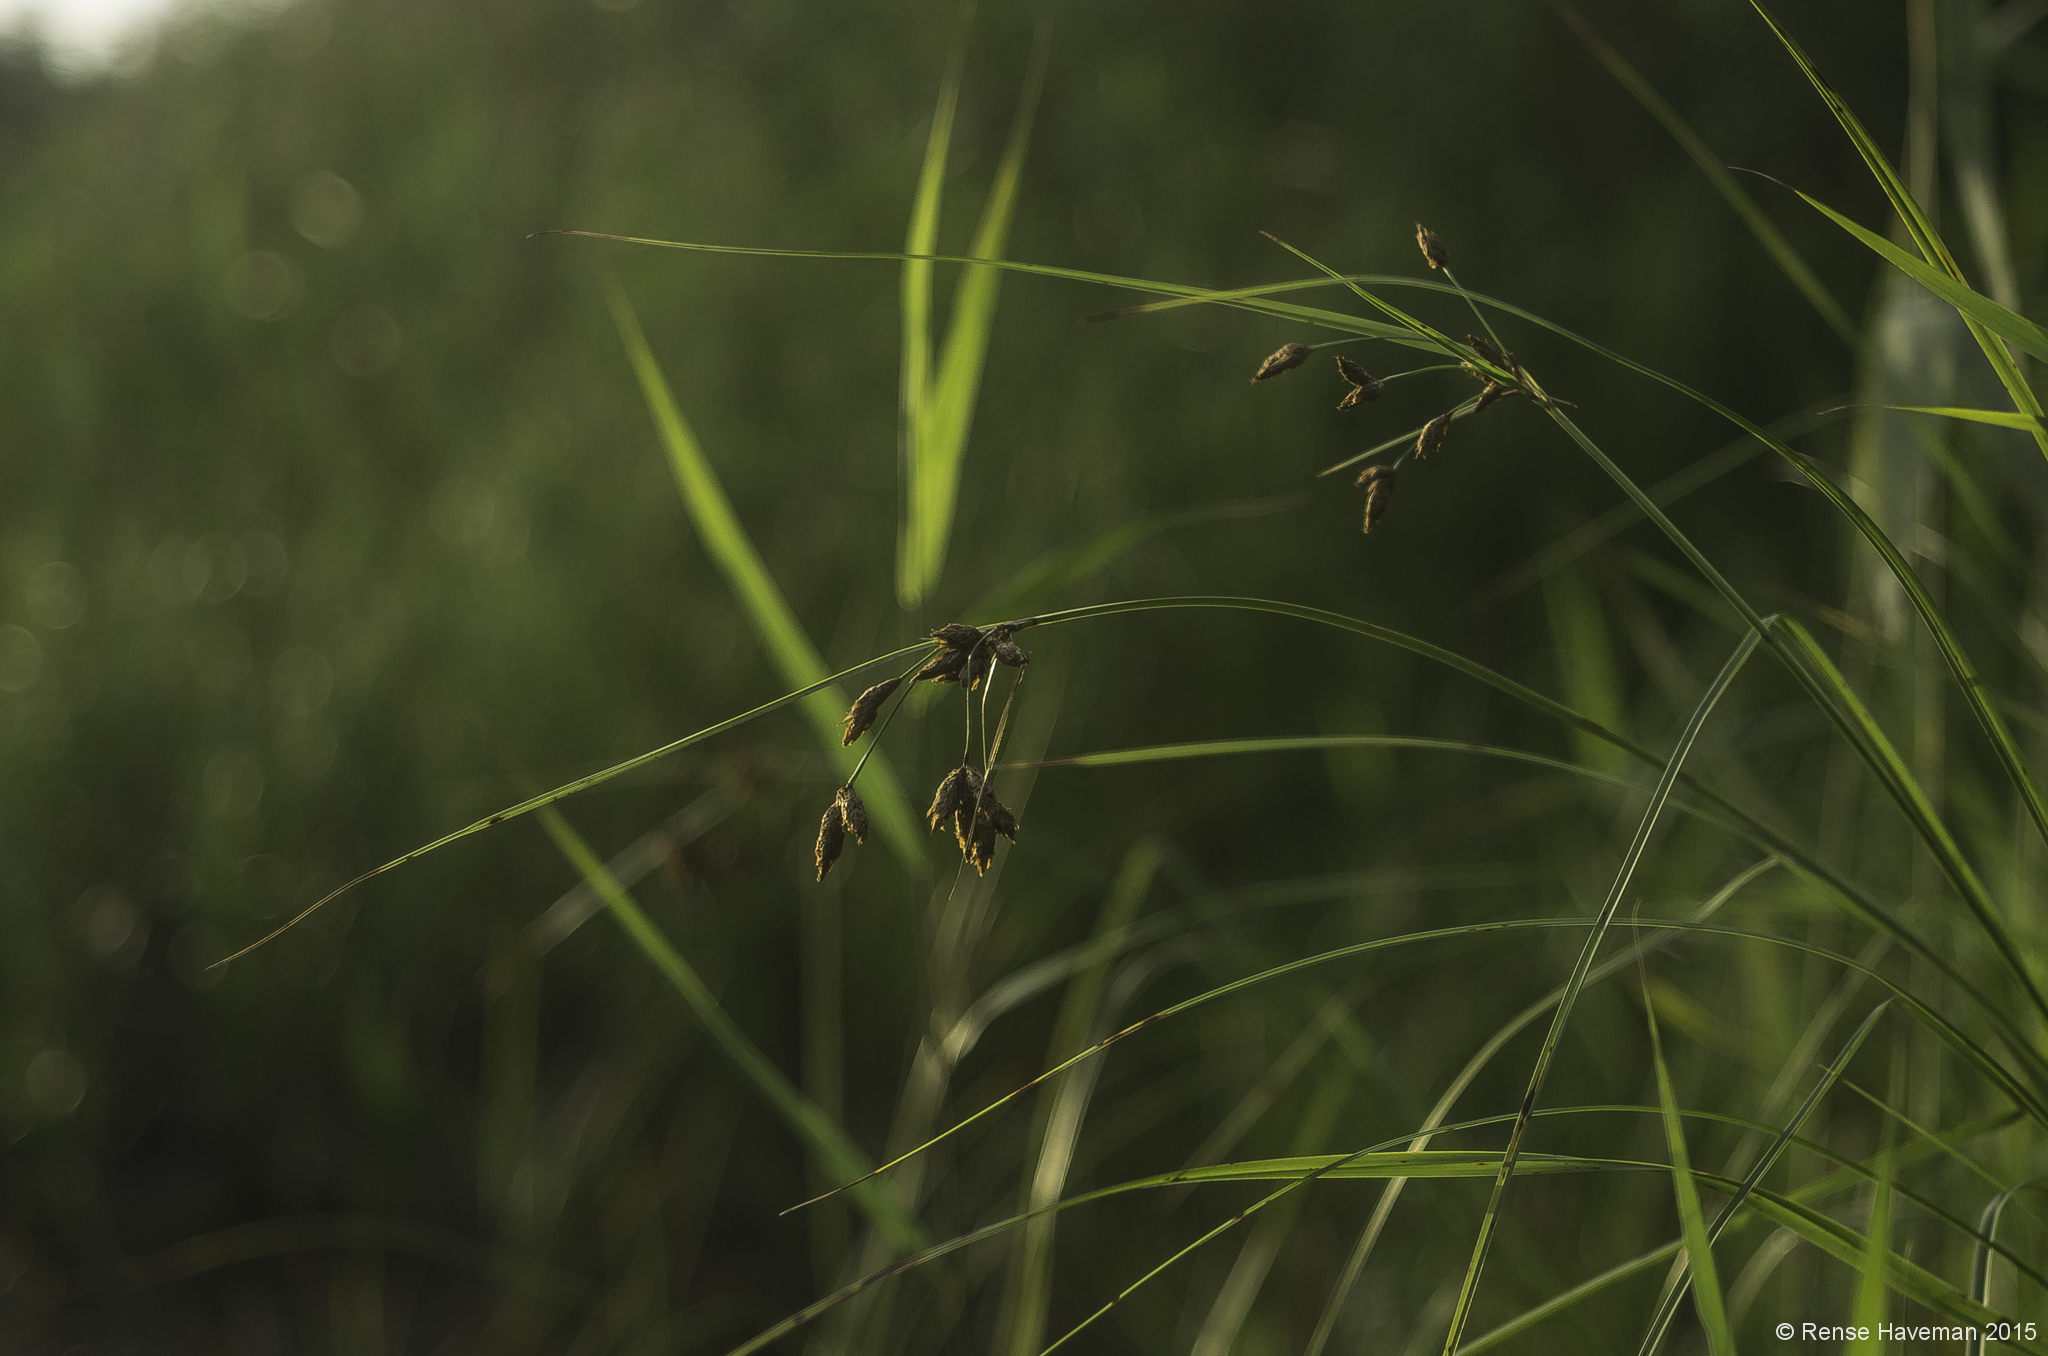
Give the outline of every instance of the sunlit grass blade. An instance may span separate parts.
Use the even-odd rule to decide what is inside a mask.
[[[1924,260],[1958,284],[1967,286],[1963,274],[1933,225],[1893,166],[1852,110],[1823,77],[1803,49],[1760,0],[1750,1],[1825,103],[1892,204]],[[2041,418],[2043,409],[2010,355],[1988,327],[1966,308],[1957,310],[2019,411]],[[2037,445],[2048,456],[2048,422],[2032,431]]]
[[[2025,431],[2030,431],[2039,426],[2039,421],[2031,416],[2013,411],[2004,411],[1942,406],[1882,405],[1874,408],[1905,413],[1913,413]]]
[[[748,536],[708,460],[677,405],[630,304],[616,280],[606,275],[606,293],[619,334],[666,452],[683,501],[704,548],[727,581],[784,682],[807,689],[826,677],[827,669]],[[872,821],[908,871],[920,876],[926,869],[923,833],[896,776],[881,755],[869,759],[860,787]],[[841,719],[849,703],[836,688],[827,684],[803,699],[803,707],[827,755],[844,778],[854,770],[859,754],[841,744]]]
[[[906,607],[914,607],[935,588],[943,568],[957,511],[962,469],[987,356],[1003,272],[998,268],[980,263],[964,268],[953,295],[950,317],[936,375],[923,394],[916,438],[917,460],[908,495],[909,521],[904,531],[911,548],[908,575],[899,574],[899,597]],[[977,258],[998,259],[1005,249],[1017,199],[1024,158],[1045,73],[1047,36],[1041,27],[1025,86],[969,252]],[[930,250],[931,240],[905,248]]]
[[[909,608],[918,600],[909,591],[924,549],[916,534],[923,529],[920,487],[924,478],[926,414],[931,377],[931,328],[934,262],[940,211],[964,54],[964,39],[953,51],[932,118],[906,235],[900,285],[901,348],[899,378],[899,437],[902,507],[897,550],[897,586],[899,601]]]
[[[1968,320],[2005,339],[2036,359],[2048,359],[2048,331],[1964,284],[1945,271],[1911,255],[1883,237],[1847,217],[1812,196],[1795,188],[1797,195],[1892,266],[1952,306]]]
[[[1852,349],[1861,343],[1857,327],[1784,235],[1742,187],[1724,163],[1673,107],[1568,4],[1554,0],[1554,7],[1608,72],[1660,123],[1743,222],[1762,247],[1830,328]]]
[[[1710,1248],[1730,1225],[1747,1199],[1797,1136],[1798,1129],[1839,1079],[1889,1006],[1889,1001],[1877,1005],[1854,1031],[1806,1097],[1744,1177],[1738,1190],[1723,1206],[1706,1232],[1706,1244]],[[1652,1356],[1670,1326],[1687,1289],[1693,1282],[1689,1273],[1682,1272],[1663,1298],[1639,1349],[1638,1356]],[[1468,1344],[1467,1352],[1477,1344]]]
[[[1443,1348],[1444,1356],[1454,1356],[1463,1336],[1500,1221],[1506,1189],[1514,1173],[1524,1137],[1573,1009],[1594,965],[1597,954],[1675,786],[1684,761],[1712,711],[1734,681],[1762,637],[1754,632],[1744,636],[1701,698],[1681,732],[1581,950],[1534,1065],[1520,1109],[1508,1139],[1453,1312]]]
[[[541,823],[564,856],[598,894],[631,942],[669,983],[732,1064],[818,1158],[825,1170],[840,1176],[864,1174],[867,1159],[841,1129],[784,1076],[732,1020],[699,975],[609,871],[602,860],[555,809],[546,806],[540,810]],[[854,1195],[855,1203],[904,1248],[926,1247],[928,1239],[886,1192],[864,1189]]]
[[[1706,1224],[1690,1164],[1684,1130],[1663,1049],[1653,1001],[1646,984],[1643,997],[1666,1140],[1671,1159],[1673,1188],[1681,1222],[1685,1257],[1697,1311],[1712,1356],[1734,1356],[1735,1348]]]
[[[1889,1344],[1877,1338],[1878,1329],[1885,1321],[1890,1283],[1889,1270],[1890,1250],[1888,1243],[1892,1210],[1892,1169],[1887,1153],[1880,1164],[1851,1312],[1851,1324],[1864,1334],[1852,1340],[1847,1350],[1860,1356],[1879,1356]]]
[[[1417,1151],[1428,1147],[1436,1135],[1449,1129],[1445,1123],[1455,1105],[1478,1076],[1510,1041],[1560,1002],[1566,989],[1561,985],[1523,1009],[1495,1030],[1447,1085],[1407,1148]],[[1397,1178],[1383,1192],[1340,1273],[1303,1355],[1320,1356],[1335,1328],[1338,1319],[1407,1183]],[[1679,933],[1668,930],[1636,937],[1624,951],[1596,966],[1586,983],[1597,983],[1672,941]],[[1743,870],[1697,909],[1688,921],[1702,924],[1775,863],[1767,858]]]
[[[2018,1194],[2048,1181],[2048,1174],[2042,1174],[2000,1191],[1986,1205],[1981,1215],[1978,1228],[1979,1238],[1973,1253],[1970,1289],[1970,1295],[1978,1303],[1991,1309],[1992,1270],[1995,1240],[2005,1209]],[[1977,1331],[1965,1340],[1965,1356],[1983,1356],[1985,1345],[1983,1334]]]

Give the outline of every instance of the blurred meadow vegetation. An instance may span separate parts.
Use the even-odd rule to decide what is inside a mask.
[[[2029,808],[2048,736],[2048,465],[1961,313],[1794,194],[1794,188],[1921,258],[1885,187],[1770,26],[1746,3],[1294,7],[521,0],[483,6],[311,0],[230,17],[179,17],[119,76],[60,80],[17,44],[0,77],[0,1350],[27,1353],[724,1352],[913,1252],[1118,1183],[1213,1168],[1000,1228],[827,1307],[778,1350],[1036,1353],[1086,1321],[1070,1349],[1213,1352],[1730,1350],[1791,1322],[2047,1320],[2048,1018],[2048,846]],[[2034,0],[1785,1],[1778,17],[1889,159],[1985,304],[2039,316],[2048,268],[2048,8]],[[1326,279],[1262,230],[1337,270],[1440,284],[1412,243],[1418,219],[1445,241],[1458,279],[1706,392],[1815,459],[1925,584],[1924,609],[1816,484],[1705,406],[1516,315],[1486,314],[1545,390],[1459,421],[1366,536],[1345,461],[1477,392],[1455,369],[1403,379],[1343,413],[1328,351],[1270,383],[1245,380],[1281,344],[1343,337],[1272,308],[1192,305],[1083,325],[1159,293],[885,256],[966,253],[1207,289]],[[845,770],[831,695],[795,703],[375,877],[231,966],[213,965],[380,861],[961,622],[1176,595],[1277,600],[1293,610],[1127,609],[1037,629],[1001,756],[1022,833],[980,877],[913,819],[956,755],[958,689],[916,688],[860,781],[878,830],[817,884],[811,842]],[[1146,1015],[1289,961],[1382,941],[1161,1018],[860,1188],[779,1213],[929,1139]],[[1750,624],[1571,437],[1566,420],[1646,491],[1772,630],[1714,703],[1702,703]],[[1458,338],[1479,323],[1450,293],[1375,284],[1270,297],[1385,323],[1377,297]],[[557,230],[882,257],[842,261],[685,252],[533,233]],[[1545,708],[1322,613],[1411,635],[1573,709]],[[1562,1027],[1542,1033],[1603,904],[1615,918]],[[1238,739],[1269,744],[1086,766],[1091,753]],[[1380,375],[1435,360],[1378,340],[1338,349]],[[1525,1143],[1511,1120],[1553,1048]],[[1999,410],[2006,426],[1877,406]],[[1654,789],[1683,732],[1690,784]],[[1522,1163],[1489,1207],[1511,1133]],[[842,678],[837,702],[902,666]]]

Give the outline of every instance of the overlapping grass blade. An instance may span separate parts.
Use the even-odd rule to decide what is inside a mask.
[[[957,511],[962,468],[993,328],[1003,271],[986,263],[965,268],[954,291],[950,318],[935,377],[920,393],[914,474],[907,493],[908,520],[902,534],[909,547],[907,574],[899,563],[898,594],[905,608],[917,606],[937,584],[944,563]],[[1026,150],[1045,73],[1047,40],[1042,28],[1007,141],[969,251],[977,259],[998,259],[1007,245]],[[906,246],[906,252],[932,250],[936,239],[927,236]],[[928,260],[905,264],[930,273]],[[928,310],[929,278],[924,291]],[[906,330],[912,321],[906,307]]]
[[[1506,1189],[1514,1173],[1528,1125],[1577,1000],[1591,972],[1599,950],[1675,786],[1684,761],[1712,711],[1734,681],[1762,637],[1754,632],[1744,636],[1701,698],[1679,736],[1580,952],[1535,1062],[1519,1112],[1508,1139],[1453,1312],[1443,1349],[1445,1356],[1454,1356],[1463,1336],[1500,1221]]]
[[[1847,1350],[1860,1356],[1879,1356],[1888,1345],[1875,1335],[1886,1318],[1888,1294],[1891,1288],[1889,1235],[1892,1210],[1893,1176],[1888,1147],[1881,1157],[1868,1226],[1859,1261],[1859,1274],[1851,1311],[1851,1322],[1863,1335],[1852,1340]]]
[[[1789,241],[1744,189],[1721,159],[1653,87],[1564,0],[1553,0],[1554,7],[1598,61],[1666,130],[1747,227],[1775,263],[1843,342],[1854,350],[1861,342],[1856,326]]]
[[[2048,1174],[2042,1174],[2000,1191],[1985,1205],[1978,1227],[1979,1238],[1973,1253],[1970,1289],[1970,1295],[1978,1303],[1991,1308],[1992,1263],[1997,1232],[2005,1209],[2019,1193],[2048,1181]],[[1982,1332],[1974,1332],[1965,1340],[1965,1356],[1983,1356],[1985,1343]]]
[[[1803,49],[1760,0],[1750,1],[1825,103],[1892,204],[1924,260],[1959,285],[1967,286],[1964,276],[1933,225],[1891,163],[1848,105],[1821,75]],[[1995,333],[1968,310],[1958,307],[1958,312],[2019,411],[2041,419],[2043,408]],[[2044,455],[2048,455],[2048,421],[2033,429],[2034,438]]]
[[[1873,408],[1904,413],[1914,413],[2019,430],[2030,430],[2038,426],[2039,420],[2018,412],[1942,406],[1881,405]]]
[[[965,40],[954,48],[932,118],[907,230],[900,286],[901,346],[899,377],[899,445],[903,504],[898,536],[897,585],[899,599],[907,608],[916,602],[908,590],[925,550],[916,534],[924,528],[920,504],[926,450],[923,444],[930,381],[933,268],[945,174],[957,105]]]
[[[541,807],[540,821],[559,850],[603,901],[629,939],[670,984],[730,1062],[818,1158],[826,1171],[841,1176],[862,1175],[866,1170],[866,1157],[836,1123],[789,1081],[732,1020],[694,969],[611,873],[603,861],[554,808]],[[856,1204],[901,1246],[907,1249],[928,1246],[929,1240],[887,1192],[864,1188],[853,1196]]]
[[[1734,1356],[1735,1350],[1708,1231],[1691,1168],[1684,1129],[1663,1051],[1654,1003],[1645,984],[1643,997],[1666,1140],[1671,1157],[1672,1183],[1681,1222],[1685,1257],[1697,1311],[1712,1356]]]
[[[824,680],[828,671],[738,519],[710,463],[678,407],[629,302],[616,280],[606,275],[606,290],[616,326],[669,460],[682,499],[707,553],[725,578],[785,683],[808,689]],[[924,837],[898,779],[880,754],[870,758],[860,786],[872,821],[908,871],[917,876],[925,872]],[[841,718],[849,703],[828,681],[803,699],[803,707],[829,759],[847,776],[855,767],[857,752],[841,745]]]
[[[1745,1175],[1737,1192],[1727,1201],[1706,1232],[1706,1244],[1710,1248],[1733,1221],[1746,1199],[1758,1186],[1785,1150],[1795,1139],[1799,1128],[1840,1077],[1890,1004],[1886,1002],[1878,1004],[1857,1027],[1794,1114],[1778,1132],[1772,1143]],[[1692,1280],[1689,1271],[1682,1271],[1662,1299],[1639,1349],[1638,1356],[1652,1356],[1666,1333]],[[1472,1351],[1476,1344],[1468,1344],[1465,1350]]]

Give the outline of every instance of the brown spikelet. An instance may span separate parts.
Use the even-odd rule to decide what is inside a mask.
[[[1491,404],[1509,395],[1514,394],[1514,388],[1504,386],[1497,382],[1488,379],[1473,409],[1475,414],[1485,409]]]
[[[1372,402],[1382,393],[1385,384],[1348,358],[1338,354],[1336,361],[1341,377],[1350,384],[1351,388],[1340,401],[1337,408],[1341,410]]]
[[[959,679],[970,691],[977,689],[992,670],[995,658],[993,645],[984,644],[969,652]]]
[[[1418,436],[1415,451],[1418,460],[1425,459],[1438,449],[1444,441],[1451,420],[1448,412],[1436,417],[1427,423]]]
[[[1440,238],[1434,233],[1419,223],[1416,223],[1416,241],[1431,269],[1442,269],[1448,266],[1447,252]]]
[[[1357,478],[1356,484],[1366,489],[1363,516],[1363,532],[1368,534],[1377,526],[1389,503],[1396,479],[1396,472],[1390,467],[1376,465],[1367,467]]]
[[[872,686],[859,695],[843,720],[844,732],[842,739],[843,746],[852,744],[873,725],[882,705],[901,683],[900,678],[893,678]]]
[[[957,682],[963,667],[967,664],[970,652],[965,649],[943,648],[914,676],[913,681],[929,681],[939,683]]]
[[[1310,346],[1296,342],[1289,342],[1264,359],[1252,378],[1253,382],[1264,381],[1301,365],[1311,354]]]
[[[1468,333],[1466,337],[1468,345],[1482,358],[1495,366],[1504,368],[1508,366],[1507,357],[1500,349],[1483,337]]]
[[[964,809],[970,812],[981,791],[981,776],[973,769],[963,764],[947,774],[938,787],[926,815],[929,828],[935,833]]]
[[[842,786],[835,797],[834,808],[839,812],[844,829],[859,843],[865,843],[869,826],[868,815],[863,802],[851,788]]]
[[[959,623],[949,623],[931,633],[931,639],[948,648],[964,651],[979,643],[983,637],[982,631],[972,626]]]
[[[846,834],[840,803],[835,799],[822,818],[815,848],[817,879],[821,882],[843,852]]]
[[[985,791],[982,797],[981,816],[988,820],[996,832],[1015,844],[1020,826],[1013,812],[996,799],[993,793]]]
[[[997,641],[993,648],[993,656],[999,662],[1013,668],[1022,669],[1031,662],[1031,652],[1007,639],[1002,639]]]
[[[998,831],[989,817],[984,814],[976,816],[970,831],[964,837],[962,845],[964,859],[976,869],[978,875],[985,875],[993,864],[995,855],[995,839]]]

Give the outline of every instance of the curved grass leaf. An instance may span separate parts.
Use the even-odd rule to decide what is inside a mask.
[[[1991,1271],[1996,1235],[2005,1208],[2019,1193],[2048,1181],[2048,1173],[2032,1177],[2000,1192],[1985,1206],[1978,1227],[1979,1238],[1973,1254],[1970,1295],[1977,1303],[1990,1307]],[[1982,1332],[1974,1332],[1965,1341],[1965,1356],[1983,1356],[1985,1345]]]
[[[629,939],[669,983],[732,1064],[818,1158],[825,1170],[840,1177],[866,1172],[866,1157],[836,1123],[797,1088],[739,1028],[689,962],[680,954],[599,857],[555,809],[541,807],[540,822],[563,855],[603,901]],[[864,1190],[854,1196],[855,1203],[900,1246],[911,1249],[929,1246],[929,1239],[887,1192]]]
[[[826,678],[826,668],[740,522],[709,461],[677,405],[630,304],[617,282],[606,274],[606,293],[619,334],[666,452],[683,501],[705,549],[727,581],[786,684],[806,688]],[[907,871],[916,877],[926,871],[924,836],[901,785],[884,758],[871,757],[862,785],[871,818]],[[854,749],[841,746],[841,718],[849,703],[829,681],[803,699],[803,707],[829,758],[846,778],[859,761]]]
[[[1760,641],[1759,632],[1745,635],[1701,698],[1681,732],[1581,950],[1538,1055],[1508,1140],[1451,1318],[1443,1349],[1445,1356],[1454,1356],[1465,1330],[1501,1216],[1506,1188],[1514,1173],[1529,1122],[1576,1002],[1590,975],[1596,956],[1677,782],[1684,761],[1708,718]]]
[[[1643,996],[1660,1104],[1661,1118],[1671,1159],[1673,1189],[1681,1222],[1685,1262],[1691,1278],[1696,1307],[1712,1356],[1734,1356],[1735,1351],[1709,1235],[1687,1149],[1684,1129],[1661,1044],[1654,1004],[1646,986]]]
[[[899,377],[899,440],[904,508],[898,538],[897,579],[899,602],[914,603],[907,590],[924,553],[919,534],[923,526],[920,488],[924,475],[924,432],[930,385],[933,266],[945,173],[957,105],[964,40],[952,53],[933,115],[907,229],[900,286],[901,346]]]
[[[1833,331],[1853,350],[1862,342],[1855,325],[1788,240],[1729,171],[1723,161],[1651,85],[1564,0],[1553,0],[1553,7],[1600,63],[1665,129],[1720,194],[1786,276]]]

